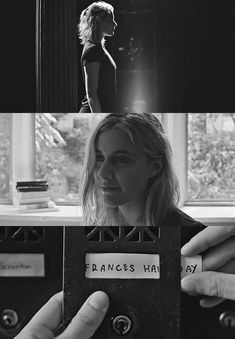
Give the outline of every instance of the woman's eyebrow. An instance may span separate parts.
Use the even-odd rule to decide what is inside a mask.
[[[119,150],[112,153],[115,155],[119,155],[119,154],[123,155],[127,155],[132,156],[134,155],[133,152],[130,152],[126,150]]]
[[[115,151],[111,154],[114,155],[123,155],[134,156],[134,152],[130,152],[126,150],[118,150],[116,151]],[[95,149],[95,152],[98,153],[104,153],[100,150],[98,149]]]

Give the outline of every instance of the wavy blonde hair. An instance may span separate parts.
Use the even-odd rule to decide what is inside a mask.
[[[112,5],[103,1],[99,1],[93,3],[83,10],[80,16],[80,18],[77,28],[78,26],[78,34],[82,44],[84,45],[87,41],[91,40],[95,43],[104,45],[105,39],[101,39],[100,32],[100,26],[101,22],[106,16],[114,13],[114,9]]]
[[[159,173],[154,177],[150,179],[146,192],[146,202],[144,214],[144,226],[156,226],[161,224],[179,201],[179,190],[178,181],[174,173],[172,165],[172,152],[170,144],[162,126],[160,122],[154,114],[150,113],[129,113],[119,114],[107,114],[103,120],[99,123],[92,133],[88,141],[85,154],[84,167],[81,184],[81,191],[84,220],[85,225],[118,226],[128,226],[121,214],[118,207],[108,207],[105,205],[101,194],[96,186],[94,178],[94,170],[96,162],[96,154],[95,149],[99,135],[104,131],[112,129],[119,130],[127,134],[134,144],[138,142],[141,146],[141,150],[145,152],[150,159],[158,161],[160,156],[161,168]]]

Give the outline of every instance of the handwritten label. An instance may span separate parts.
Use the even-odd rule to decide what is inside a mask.
[[[0,253],[0,277],[44,277],[45,275],[44,254],[24,254]]]
[[[90,279],[94,278],[111,279],[160,279],[160,274],[159,255],[157,254],[116,253],[115,253],[86,253],[85,272],[85,277]]]
[[[188,275],[202,272],[202,258],[199,254],[198,256],[190,257],[186,257],[182,256],[181,259],[181,278]]]
[[[107,279],[160,279],[160,256],[157,254],[121,253],[86,253],[85,272],[85,277],[90,279],[94,278]],[[201,256],[187,257],[181,256],[181,278],[187,275],[202,272],[202,260]],[[176,268],[173,266],[172,270]]]

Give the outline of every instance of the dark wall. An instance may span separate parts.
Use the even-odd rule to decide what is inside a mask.
[[[35,111],[36,99],[35,60],[35,0],[1,0],[0,5],[1,20],[0,21],[0,35],[1,39],[0,56],[0,112],[31,112]]]
[[[156,57],[157,61],[157,69],[158,111],[209,112],[216,112],[227,111],[234,112],[235,107],[233,98],[234,60],[234,31],[232,28],[232,18],[234,11],[232,1],[223,2],[219,1],[187,1],[183,0],[175,2],[168,0],[158,1],[157,20],[157,53]]]

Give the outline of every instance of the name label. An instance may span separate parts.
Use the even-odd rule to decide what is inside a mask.
[[[90,279],[94,278],[109,279],[160,279],[160,272],[159,255],[157,254],[116,253],[87,253],[85,261],[85,277]]]
[[[202,272],[202,257],[199,255],[191,257],[189,257],[181,256],[181,278],[188,275]]]
[[[85,261],[85,277],[90,279],[94,278],[107,279],[160,279],[160,258],[158,254],[148,254],[126,253],[87,253]],[[181,256],[181,278],[188,275],[202,272],[202,257],[199,255],[192,257],[187,257]],[[173,266],[172,270],[176,268]]]
[[[44,277],[45,273],[44,254],[18,254],[0,253],[0,277]]]

